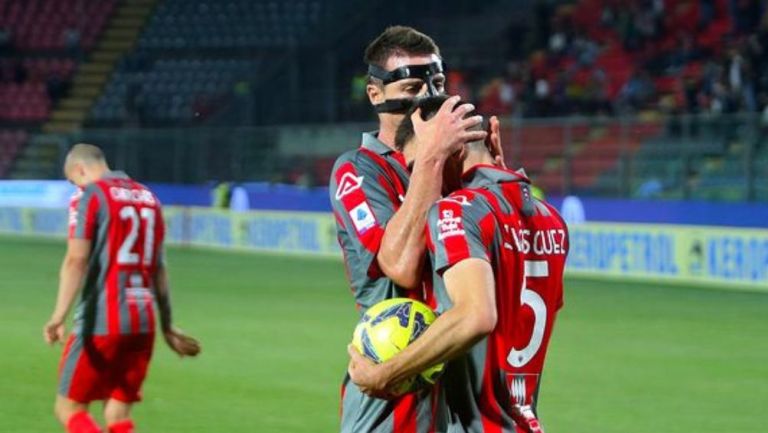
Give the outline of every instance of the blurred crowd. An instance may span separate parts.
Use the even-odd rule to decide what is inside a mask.
[[[637,113],[707,113],[762,112],[768,117],[768,15],[765,2],[754,0],[584,0],[570,4],[559,5],[542,1],[537,4],[529,49],[523,58],[510,60],[500,74],[488,76],[486,71],[451,70],[448,75],[449,91],[477,101],[480,111],[489,114],[513,114],[525,117],[544,117],[574,115],[617,115]],[[480,83],[472,79],[484,77]]]

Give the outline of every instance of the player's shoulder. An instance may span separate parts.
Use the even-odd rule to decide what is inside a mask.
[[[74,204],[78,202],[79,202],[83,195],[83,188],[79,187],[75,188],[75,189],[70,196],[69,201],[70,199],[70,204]]]
[[[567,229],[567,225],[557,208],[545,200],[538,199],[534,199],[537,214],[546,218],[548,225],[553,228],[562,228]]]
[[[131,178],[130,177],[130,181],[135,185],[135,189],[138,189],[146,192],[150,196],[154,199],[154,205],[161,206],[160,200],[154,190],[145,184],[137,181]]]
[[[429,216],[431,221],[436,221],[442,218],[447,210],[452,215],[462,216],[466,219],[478,219],[490,213],[491,209],[488,205],[487,200],[482,193],[475,189],[469,188],[465,188],[456,191],[441,199],[435,202],[431,208]]]
[[[93,197],[100,197],[103,195],[104,189],[103,185],[100,180],[94,181],[85,185],[80,188],[78,188],[79,192],[74,193],[73,196],[77,195],[77,200],[79,201],[91,199]]]
[[[336,160],[333,167],[332,172],[334,176],[339,173],[346,172],[354,172],[360,174],[383,171],[381,166],[383,158],[377,159],[368,151],[362,147],[347,151],[341,154]]]

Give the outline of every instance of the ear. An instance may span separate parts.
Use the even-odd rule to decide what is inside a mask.
[[[384,91],[383,86],[377,84],[369,83],[366,87],[366,92],[368,96],[369,100],[372,105],[376,105],[384,102],[385,100]]]

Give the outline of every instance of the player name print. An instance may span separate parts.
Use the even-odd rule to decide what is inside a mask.
[[[360,188],[362,185],[364,177],[362,176],[356,176],[350,172],[346,172],[341,178],[338,185],[337,189],[335,193],[335,199],[339,200],[354,191]]]
[[[507,239],[511,238],[511,242],[505,239],[504,248],[511,250],[516,250],[525,254],[532,252],[537,255],[563,255],[567,252],[565,247],[566,237],[565,229],[530,230],[526,229],[515,229],[504,223],[504,227]]]
[[[466,234],[465,233],[461,216],[454,216],[453,210],[447,209],[442,211],[440,219],[438,221],[438,226],[439,230],[438,239],[441,241],[449,237],[462,235]]]
[[[110,187],[110,196],[116,201],[151,205],[155,205],[155,199],[152,193],[145,189],[132,189],[120,187]]]

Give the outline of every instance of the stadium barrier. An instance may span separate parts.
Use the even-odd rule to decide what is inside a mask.
[[[746,287],[768,291],[768,229],[653,224],[587,222],[570,225],[571,248],[567,269],[570,274],[593,277],[648,279],[730,287]],[[241,212],[185,207],[166,207],[165,214],[169,244],[203,246],[233,249],[332,256],[339,256],[333,217],[329,213],[259,211]],[[59,209],[19,207],[0,207],[0,233],[32,235],[45,235],[63,237],[66,233],[66,213]]]

